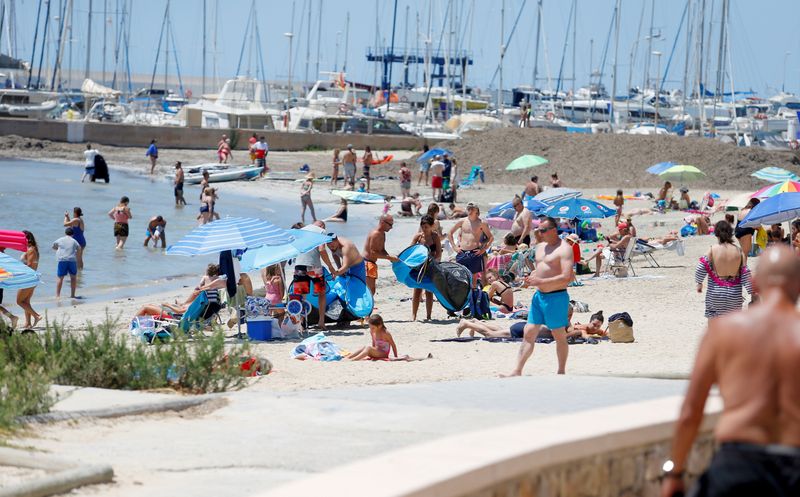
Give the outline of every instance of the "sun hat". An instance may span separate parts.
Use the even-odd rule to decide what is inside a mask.
[[[579,243],[580,239],[578,235],[574,233],[569,233],[571,234],[567,235],[565,239],[568,240],[569,240],[575,243]]]
[[[627,223],[622,222],[624,223],[618,223],[617,228],[618,230],[627,229],[628,227]]]

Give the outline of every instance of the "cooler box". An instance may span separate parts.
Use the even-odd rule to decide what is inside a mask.
[[[273,321],[271,317],[264,316],[262,317],[247,318],[247,322],[246,326],[249,339],[256,341],[264,341],[273,339],[272,326]]]

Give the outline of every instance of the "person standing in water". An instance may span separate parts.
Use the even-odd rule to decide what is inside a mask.
[[[82,184],[88,176],[91,180],[95,173],[95,157],[100,153],[95,149],[91,145],[87,143],[86,148],[84,152],[85,162],[85,169],[81,179]]]
[[[306,208],[310,209],[313,222],[317,220],[313,203],[311,196],[315,175],[313,172],[309,172],[306,177],[304,182],[302,183],[300,196],[301,204],[301,221],[305,224],[305,216]]]
[[[154,174],[157,163],[158,155],[158,149],[156,145],[157,141],[156,139],[152,139],[148,148],[145,154],[145,156],[149,158],[151,167],[150,170],[150,175]]]
[[[33,328],[41,320],[41,316],[32,308],[31,301],[35,287],[31,287],[18,290],[16,302],[24,310],[25,318],[25,329]],[[33,234],[29,231],[23,231],[26,237],[28,248],[26,252],[21,259],[23,263],[35,271],[38,267],[40,256],[37,243]]]
[[[175,203],[176,207],[186,205],[186,202],[184,198],[184,181],[185,177],[181,162],[176,160],[175,167],[174,190]]]
[[[72,220],[70,218],[69,213],[65,210],[63,226],[72,228],[73,232],[72,236],[80,246],[77,256],[77,263],[78,269],[83,269],[84,265],[83,254],[85,248],[87,244],[84,233],[85,233],[85,226],[84,221],[82,218],[82,209],[79,207],[74,207]]]
[[[123,196],[115,207],[108,212],[108,216],[114,221],[114,234],[116,241],[115,249],[119,250],[123,249],[128,236],[129,236],[129,228],[128,221],[133,218],[129,206],[130,199],[126,196]]]
[[[162,248],[166,248],[166,240],[165,229],[167,222],[162,216],[158,215],[150,219],[147,227],[146,236],[144,242],[144,246],[147,247],[151,239],[154,241],[154,248],[158,248],[158,242],[162,241]]]
[[[70,277],[71,298],[76,298],[77,276],[77,254],[79,246],[73,237],[73,229],[69,227],[65,229],[65,236],[58,239],[53,243],[52,248],[56,250],[57,262],[57,276],[56,297],[60,299],[60,294],[65,276],[69,273]]]

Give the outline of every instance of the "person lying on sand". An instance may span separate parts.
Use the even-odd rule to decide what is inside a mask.
[[[580,333],[578,334],[584,338],[589,338],[599,336],[606,336],[607,332],[607,329],[602,329],[604,318],[602,311],[599,311],[591,316],[588,324],[574,323],[574,330]]]
[[[523,338],[526,321],[507,322],[506,324],[497,324],[501,321],[481,321],[474,319],[461,319],[458,324],[456,330],[456,334],[459,338],[464,332],[468,332],[470,337],[474,337],[476,332],[488,338]],[[537,338],[546,338],[553,339],[552,332],[544,325],[540,330]],[[572,337],[581,336],[581,332],[577,330],[569,323],[566,329],[568,338]],[[573,309],[571,305],[568,310],[568,318],[570,322],[573,314]]]
[[[458,219],[463,218],[468,216],[467,211],[462,207],[458,206],[454,203],[451,202],[449,205],[450,212],[448,215],[448,219]]]
[[[397,348],[392,336],[385,327],[382,317],[378,314],[373,314],[368,320],[372,342],[370,346],[365,346],[346,356],[346,358],[351,360],[388,359],[391,351],[397,359]]]

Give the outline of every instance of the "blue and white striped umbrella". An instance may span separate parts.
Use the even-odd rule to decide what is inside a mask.
[[[778,183],[788,181],[800,181],[800,177],[792,172],[782,168],[772,166],[761,169],[751,174],[751,176],[773,183]]]
[[[179,255],[190,256],[217,253],[228,250],[235,250],[261,247],[265,245],[284,245],[293,241],[294,237],[288,230],[278,227],[267,221],[253,218],[240,218],[232,217],[215,221],[198,227],[191,231],[181,240],[167,249],[166,254],[171,255]]]
[[[534,199],[549,205],[556,203],[562,200],[573,198],[577,198],[582,196],[582,192],[577,190],[563,187],[559,187],[557,188],[549,188],[535,196]]]
[[[494,207],[487,212],[490,217],[501,217],[513,219],[514,215],[516,212],[513,207],[513,201],[509,201]],[[549,204],[530,198],[523,200],[523,205],[530,211],[536,212],[547,207]]]
[[[292,229],[288,231],[294,236],[294,241],[278,246],[263,246],[259,248],[247,250],[242,256],[241,265],[241,269],[246,272],[252,271],[273,265],[296,257],[301,254],[313,250],[322,245],[331,241],[333,237],[327,235],[299,229]]]
[[[38,285],[40,281],[40,274],[16,259],[3,253],[0,253],[0,289],[22,289],[34,287]]]

